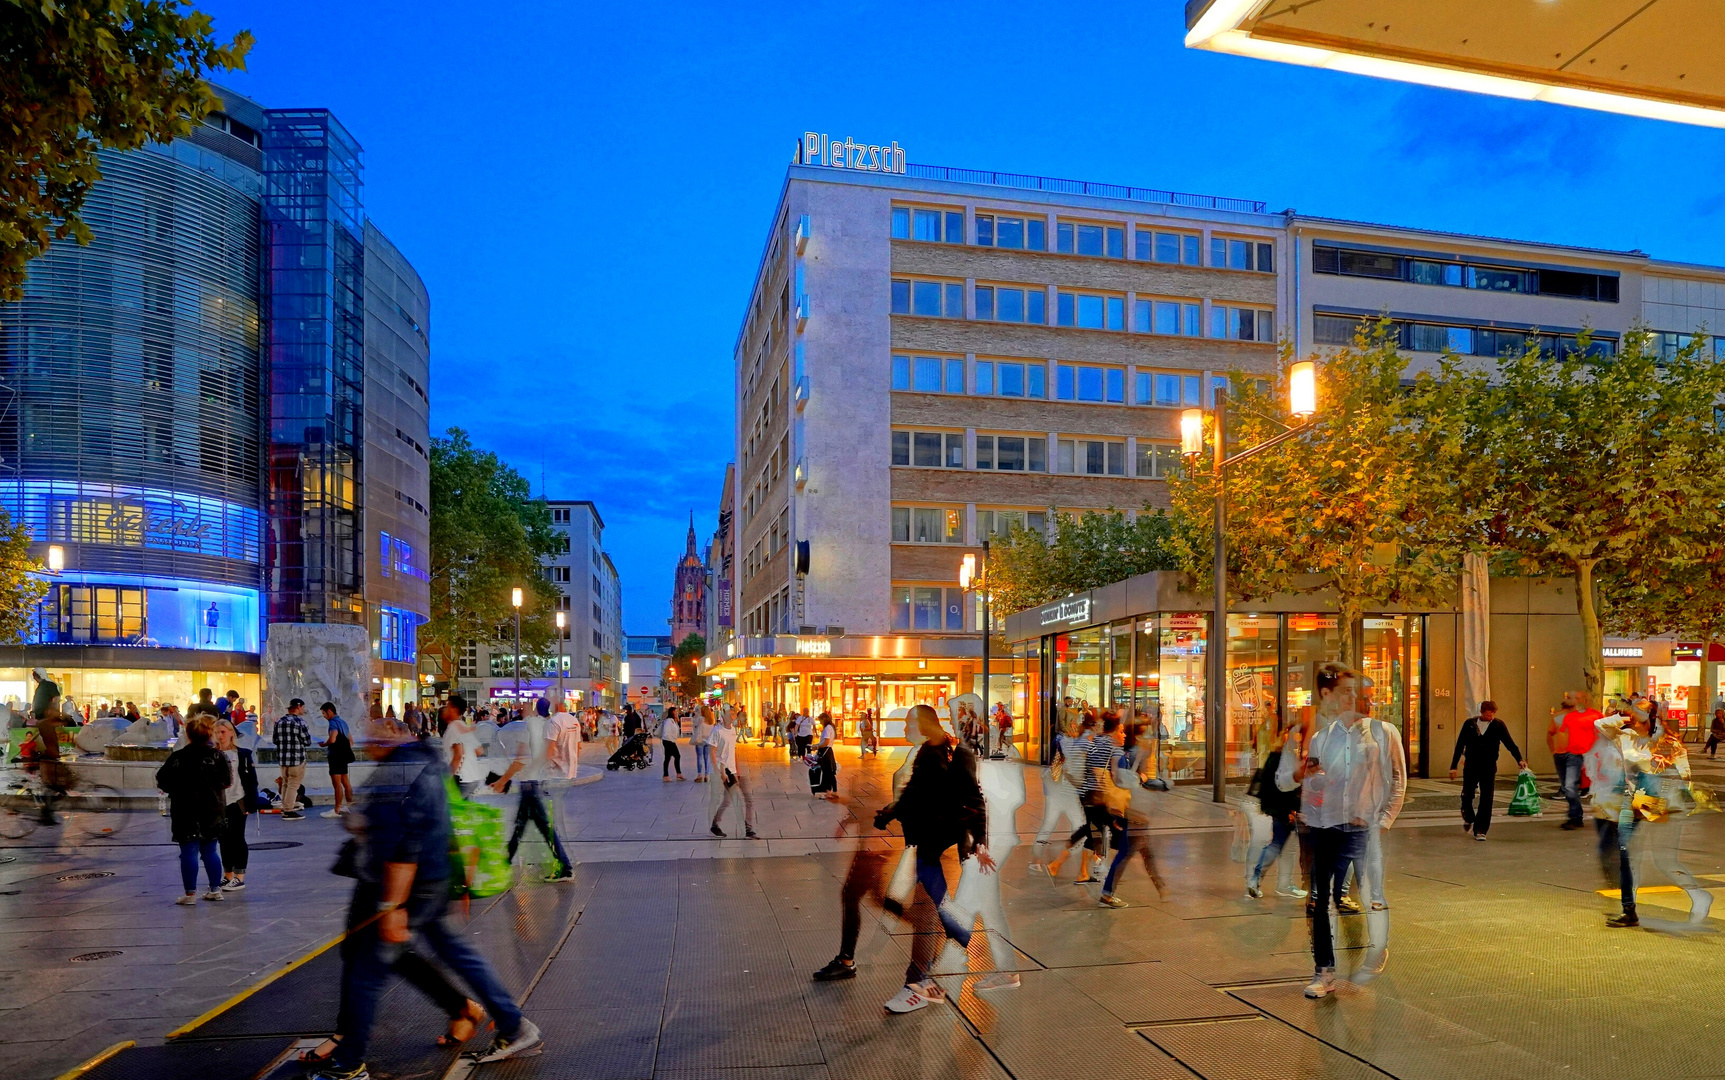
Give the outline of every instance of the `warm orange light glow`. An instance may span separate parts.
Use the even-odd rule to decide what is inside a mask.
[[[520,588],[513,588],[511,595],[511,602],[513,607],[520,608],[523,603],[523,590]]]
[[[959,579],[962,588],[969,589],[975,577],[976,565],[975,554],[965,554],[961,564]]]
[[[1201,453],[1203,448],[1203,412],[1198,409],[1187,409],[1182,412],[1180,421],[1181,451],[1184,456],[1193,457]]]
[[[1315,363],[1311,361],[1301,361],[1292,365],[1289,370],[1289,410],[1294,416],[1303,419],[1314,414],[1316,410],[1315,394]]]

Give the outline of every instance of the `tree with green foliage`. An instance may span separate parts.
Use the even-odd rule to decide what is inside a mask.
[[[1230,466],[1226,472],[1226,533],[1230,595],[1260,600],[1278,593],[1330,591],[1338,605],[1343,663],[1356,663],[1362,617],[1368,610],[1396,604],[1437,602],[1452,593],[1461,562],[1456,484],[1431,462],[1443,452],[1448,426],[1427,422],[1441,407],[1443,389],[1430,374],[1410,378],[1388,322],[1362,328],[1353,345],[1313,358],[1318,368],[1316,423],[1305,433]],[[1211,589],[1215,473],[1208,452],[1191,461],[1169,484],[1174,507],[1183,524],[1174,534],[1183,546],[1180,557],[1199,591]],[[1284,347],[1276,382],[1260,384],[1252,374],[1234,373],[1228,404],[1229,453],[1263,443],[1285,431],[1287,375],[1295,357]]]
[[[48,590],[50,584],[45,577],[46,567],[30,554],[32,536],[27,526],[12,521],[4,509],[0,509],[0,644],[21,645],[26,641],[27,634],[35,629],[37,606]]]
[[[1148,504],[1132,518],[1117,509],[1079,514],[1063,512],[1055,513],[1051,539],[1042,531],[1015,526],[1005,538],[991,542],[987,578],[993,610],[1002,614],[1042,604],[1062,596],[1152,571],[1177,569],[1177,549],[1174,543],[1175,519]]]
[[[243,67],[253,36],[243,31],[225,45],[216,41],[210,17],[180,0],[7,0],[0,4],[0,137],[8,163],[0,192],[0,300],[20,301],[28,262],[46,252],[53,241],[70,237],[86,245],[93,235],[79,214],[91,186],[101,179],[98,150],[127,150],[188,135],[218,103],[204,75]]]
[[[692,632],[676,644],[668,662],[665,683],[681,700],[694,700],[703,693],[705,680],[699,671],[699,662],[706,651],[706,644],[703,636]]]
[[[545,577],[540,560],[562,549],[544,500],[532,498],[529,482],[492,452],[475,448],[464,430],[450,427],[444,436],[433,438],[430,452],[431,620],[419,631],[420,646],[440,660],[446,677],[455,671],[455,658],[470,640],[513,649],[514,617],[511,589],[522,588],[521,639],[523,655],[555,655],[554,613],[560,593]]]
[[[1475,529],[1496,548],[1499,568],[1526,575],[1571,579],[1584,634],[1586,688],[1598,696],[1604,682],[1603,633],[1608,620],[1621,632],[1711,631],[1722,626],[1717,608],[1722,577],[1720,533],[1725,521],[1725,436],[1721,436],[1719,403],[1725,400],[1725,366],[1702,354],[1703,335],[1673,355],[1662,355],[1651,334],[1628,332],[1614,352],[1594,347],[1584,334],[1578,347],[1555,357],[1533,347],[1481,371],[1450,357],[1442,380],[1468,415],[1461,434],[1464,487],[1487,494],[1468,508]]]

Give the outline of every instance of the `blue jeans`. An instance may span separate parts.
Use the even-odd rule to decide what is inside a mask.
[[[1286,815],[1272,818],[1272,839],[1263,850],[1248,878],[1248,884],[1255,887],[1261,882],[1264,872],[1279,859],[1288,840],[1294,831],[1294,824]]]
[[[1334,901],[1350,867],[1363,857],[1369,833],[1367,828],[1347,827],[1310,829],[1313,854],[1312,887],[1313,915],[1311,920],[1314,961],[1317,969],[1333,969],[1336,965],[1330,919]]]
[[[180,866],[183,885],[186,893],[196,892],[198,861],[201,859],[208,878],[210,891],[218,890],[222,877],[222,865],[218,851],[219,840],[213,839],[180,842]]]
[[[709,775],[711,771],[711,746],[706,744],[697,744],[694,746],[695,756],[696,776],[702,776]]]
[[[917,848],[916,877],[935,907],[946,935],[967,949],[973,932],[971,928],[958,920],[955,914],[943,905],[948,890],[941,858],[944,849],[931,851],[932,845],[922,845]],[[928,934],[917,934],[913,940],[912,958],[906,970],[905,981],[907,985],[925,981],[928,970],[938,957],[939,942]]]
[[[1562,792],[1568,804],[1568,821],[1578,825],[1582,823],[1583,811],[1580,793],[1580,781],[1583,759],[1582,755],[1569,753],[1554,754],[1554,762]]]
[[[416,882],[406,905],[410,942],[393,944],[380,941],[376,921],[370,921],[380,893],[377,884],[362,882],[356,888],[349,914],[350,934],[341,947],[344,961],[337,1031],[341,1038],[331,1064],[347,1070],[363,1064],[379,1001],[392,973],[403,975],[434,999],[447,1014],[457,1014],[464,999],[428,964],[409,949],[412,934],[419,933],[437,958],[465,983],[495,1021],[498,1031],[511,1036],[519,1030],[522,1016],[518,1005],[462,930],[447,923],[448,886],[446,881]]]

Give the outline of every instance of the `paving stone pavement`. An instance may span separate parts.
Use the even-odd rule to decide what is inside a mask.
[[[950,949],[939,970],[950,1001],[904,1017],[882,1011],[932,913],[919,903],[901,920],[864,901],[856,980],[816,985],[807,976],[837,950],[841,887],[856,857],[891,863],[899,844],[868,826],[894,765],[841,753],[841,802],[812,799],[803,769],[772,749],[749,748],[741,764],[756,788],[758,841],[706,836],[717,785],[660,781],[659,766],[559,793],[556,805],[579,875],[554,917],[571,919],[561,934],[542,917],[508,967],[549,1040],[543,1056],[475,1070],[474,1077],[777,1080],[811,1077],[1404,1077],[1694,1077],[1718,1075],[1715,993],[1725,936],[1609,930],[1592,832],[1559,832],[1560,808],[1534,820],[1498,819],[1487,843],[1475,843],[1440,809],[1408,817],[1387,836],[1389,962],[1382,976],[1317,1003],[1300,995],[1311,965],[1302,903],[1290,898],[1245,899],[1230,815],[1193,787],[1155,797],[1152,840],[1170,894],[1158,898],[1140,866],[1129,867],[1120,890],[1130,908],[1102,910],[1087,889],[1028,872],[1029,841],[1041,817],[1036,777],[1017,819],[1022,843],[1005,857],[998,880],[1018,989],[981,989],[995,961],[981,933],[967,955]],[[0,914],[0,1076],[47,1080],[118,1039],[149,1043],[337,933],[348,884],[326,872],[339,836],[335,821],[265,819],[256,838],[302,844],[253,856],[252,887],[226,904],[174,907],[178,870],[163,820],[144,814],[116,842],[0,849]],[[1681,849],[1689,867],[1716,893],[1725,885],[1725,815],[1689,822]],[[1681,918],[1688,900],[1648,869],[1643,914]],[[439,1018],[407,992],[390,999],[398,1021],[435,1034]],[[1343,973],[1361,962],[1367,919],[1341,919]],[[510,922],[493,920],[481,938],[490,953]],[[73,964],[73,955],[110,949],[122,955]],[[82,872],[111,872],[112,878],[58,880]]]

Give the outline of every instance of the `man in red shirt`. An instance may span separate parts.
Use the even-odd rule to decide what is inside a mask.
[[[1568,816],[1561,829],[1570,830],[1583,828],[1582,806],[1580,786],[1583,759],[1597,737],[1596,721],[1603,715],[1591,707],[1591,695],[1587,690],[1566,692],[1563,706],[1553,720],[1548,735],[1548,743],[1552,748],[1559,779],[1568,808]]]

